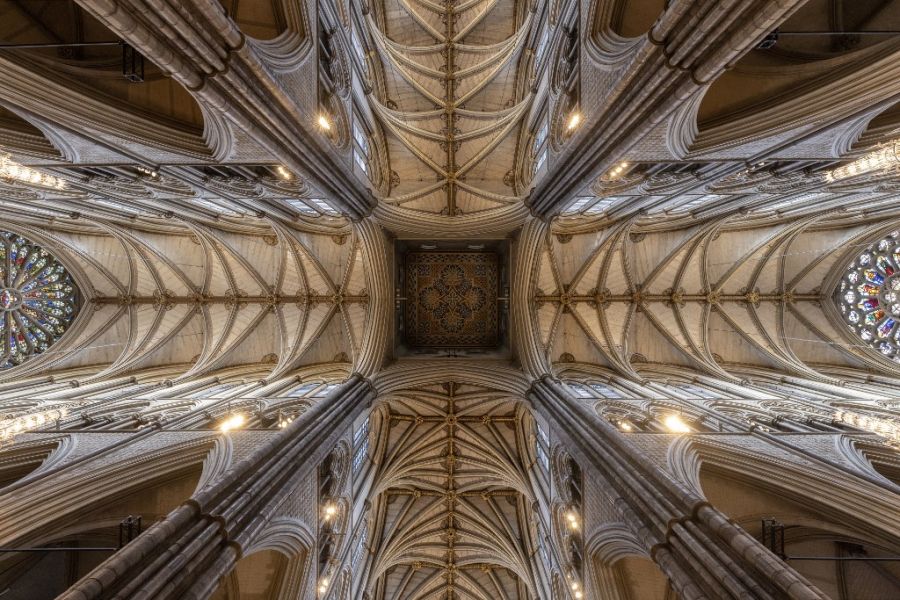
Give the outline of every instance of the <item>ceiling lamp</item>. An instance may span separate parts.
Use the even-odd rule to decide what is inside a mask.
[[[895,167],[900,163],[900,139],[889,142],[854,161],[825,173],[825,179],[830,183],[854,176]]]
[[[323,113],[318,116],[317,123],[322,129],[327,131],[331,130],[332,125],[330,121],[327,116]]]
[[[69,412],[65,407],[56,409],[35,413],[12,419],[7,419],[0,422],[0,444],[11,441],[15,435],[21,433],[36,429],[54,421],[65,418]]]
[[[565,517],[567,522],[567,527],[573,531],[577,531],[579,527],[579,523],[578,516],[576,512],[571,510],[566,513]]]
[[[578,127],[578,125],[581,123],[582,117],[579,111],[574,111],[570,116],[567,125],[566,129],[571,132]]]
[[[844,423],[860,429],[866,430],[886,438],[896,444],[900,442],[900,426],[893,422],[882,418],[872,417],[848,411],[839,411],[834,414],[834,421]]]
[[[337,507],[332,503],[328,503],[324,508],[324,520],[327,522],[334,518],[337,513]]]
[[[291,172],[281,165],[279,165],[275,168],[278,174],[281,179],[288,180],[292,179],[292,175]]]
[[[65,189],[66,185],[65,181],[57,177],[43,173],[31,168],[25,166],[13,160],[9,154],[0,153],[0,178],[17,181],[23,183],[58,189]]]
[[[679,415],[675,414],[669,414],[664,420],[665,427],[670,431],[674,433],[690,433],[691,431],[690,427],[683,421]]]
[[[627,161],[623,161],[614,166],[601,178],[605,181],[615,181],[621,179],[626,173],[626,171],[630,165]]]
[[[320,582],[318,589],[320,596],[323,596],[328,592],[329,580],[327,577],[323,577]]]
[[[143,175],[147,176],[151,178],[157,178],[159,173],[155,170],[142,166],[136,166],[136,170]]]
[[[631,432],[633,429],[633,427],[630,422],[629,422],[625,420],[620,420],[622,421],[618,421],[618,425],[621,431],[626,432]]]
[[[246,423],[246,417],[242,414],[238,413],[230,416],[219,425],[219,430],[223,433],[227,433],[233,430],[238,429]]]

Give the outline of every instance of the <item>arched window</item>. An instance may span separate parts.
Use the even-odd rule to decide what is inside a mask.
[[[849,328],[868,346],[877,350],[890,359],[900,363],[900,327],[896,326],[900,318],[900,238],[900,232],[896,231],[888,236],[865,247],[849,265],[839,287],[837,301],[841,312]]]
[[[31,356],[45,352],[52,345],[68,330],[80,308],[80,293],[70,274],[56,258],[40,246],[14,233],[0,231],[0,337],[0,369],[12,367],[22,363]]]
[[[617,390],[608,385],[597,383],[591,383],[590,387],[600,398],[613,399],[620,399],[624,396]]]
[[[369,417],[367,416],[365,420],[355,432],[353,439],[353,448],[352,471],[354,475],[358,474],[368,457],[369,441]]]
[[[353,126],[353,154],[354,160],[364,174],[368,176],[369,172],[370,151],[369,138],[367,133],[361,123],[361,119],[357,117],[354,121]]]
[[[313,382],[311,383],[305,383],[295,388],[286,394],[287,397],[297,398],[298,397],[305,397],[309,395],[312,391],[318,388],[322,385],[320,382]]]
[[[705,388],[690,384],[685,384],[676,384],[674,387],[689,395],[701,398],[715,398],[720,396],[720,394],[716,394]]]
[[[582,384],[573,382],[569,382],[568,385],[575,393],[578,398],[593,398],[594,394],[588,387]]]
[[[548,155],[548,142],[549,124],[545,117],[541,126],[537,132],[533,140],[532,145],[533,174],[536,174],[546,162]]]
[[[204,398],[210,398],[223,396],[237,386],[233,384],[221,384],[201,390],[189,395],[188,397],[197,399]]]
[[[353,50],[362,69],[362,73],[364,77],[368,77],[368,63],[365,50],[360,33],[357,31],[357,27],[355,25],[351,32],[351,41],[353,48]]]
[[[541,424],[536,423],[536,441],[535,450],[537,460],[545,472],[549,472],[550,466],[550,441],[549,432],[540,425]]]

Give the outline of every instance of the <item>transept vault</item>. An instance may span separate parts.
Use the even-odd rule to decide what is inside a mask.
[[[623,600],[784,599],[886,600],[900,596],[900,215],[900,2],[857,0],[3,0],[0,17],[0,600]]]

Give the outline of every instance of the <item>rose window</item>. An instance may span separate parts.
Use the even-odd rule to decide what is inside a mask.
[[[0,369],[12,367],[21,364],[31,356],[45,352],[66,332],[78,312],[80,302],[78,290],[70,274],[56,258],[40,246],[14,233],[0,231],[0,329],[3,335],[0,345]]]
[[[863,249],[849,266],[841,281],[839,289],[839,304],[841,312],[850,328],[866,345],[875,349],[896,362],[900,362],[900,326],[900,232],[895,232]]]

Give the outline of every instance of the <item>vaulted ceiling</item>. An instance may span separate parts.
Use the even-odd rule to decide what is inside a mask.
[[[523,600],[536,597],[537,581],[530,555],[536,548],[533,511],[535,500],[531,491],[520,411],[515,399],[491,389],[453,383],[397,391],[385,396],[378,407],[385,430],[376,460],[381,466],[371,494],[373,501],[369,526],[373,566],[365,586],[373,600],[447,599],[452,598]]]
[[[524,3],[513,0],[482,0],[460,3],[440,4],[416,0],[404,1],[390,0],[377,4],[378,12],[367,16],[366,23],[379,51],[379,61],[383,69],[378,92],[370,96],[372,107],[384,126],[390,157],[390,167],[398,179],[382,202],[394,208],[454,216],[507,207],[520,208],[522,199],[506,175],[514,170],[517,140],[534,93],[522,82],[526,43],[538,18]]]
[[[712,13],[666,10],[663,2],[600,0],[582,8],[575,2],[385,0],[368,4],[342,3],[313,14],[281,2],[212,4],[192,14],[217,32],[191,48],[152,29],[152,18],[128,1],[114,18],[93,1],[4,5],[3,40],[26,47],[0,49],[0,139],[15,161],[59,178],[65,186],[48,186],[15,176],[0,179],[0,204],[12,214],[10,226],[32,235],[71,262],[89,307],[56,352],[22,371],[96,364],[103,376],[161,364],[183,364],[186,377],[245,361],[270,361],[278,373],[306,363],[359,355],[369,313],[388,315],[389,266],[374,263],[385,251],[377,227],[406,238],[509,236],[524,224],[533,231],[516,251],[519,311],[534,311],[519,324],[519,344],[535,344],[543,361],[589,360],[635,375],[634,361],[680,364],[725,377],[731,365],[753,365],[820,377],[823,365],[892,369],[896,366],[850,343],[832,311],[830,272],[846,257],[837,247],[876,236],[896,203],[894,171],[874,170],[834,178],[839,158],[854,157],[897,134],[896,40],[873,35],[831,46],[790,33],[806,20],[844,30],[897,16],[875,2],[843,7],[841,20],[825,1],[793,2],[765,14],[772,23],[785,22],[773,47],[762,47],[741,20],[715,27],[685,69],[705,69],[706,77],[682,96],[665,96],[645,71],[662,50],[651,40],[665,26],[679,32],[696,19],[713,27]],[[147,55],[143,82],[130,83],[120,77],[120,38]],[[742,36],[731,65],[711,58],[730,36]],[[305,87],[312,57],[321,61],[317,94]],[[366,352],[375,365],[389,344],[382,338]],[[264,103],[249,95],[254,86],[278,91]],[[637,81],[644,81],[648,105],[629,95]],[[244,66],[221,71],[217,50]],[[549,227],[535,225],[527,211],[545,218],[561,212]],[[203,69],[216,71],[208,86],[193,87]],[[166,13],[165,26],[178,29],[186,15]],[[251,105],[266,113],[254,122],[240,111]],[[628,135],[617,128],[647,120]],[[553,189],[560,192],[550,207],[544,200]],[[69,46],[109,41],[114,46]]]
[[[174,379],[190,379],[228,366],[252,363],[269,363],[272,378],[309,363],[356,360],[365,333],[368,305],[365,258],[358,238],[348,231],[324,235],[273,226],[267,231],[254,236],[186,223],[173,224],[165,231],[139,231],[104,222],[79,230],[47,232],[23,226],[16,228],[51,250],[67,264],[81,290],[84,304],[80,318],[64,339],[50,351],[8,375],[15,376],[73,367],[95,366],[97,380],[162,365],[178,366]]]
[[[896,374],[898,365],[873,353],[850,334],[837,311],[834,294],[840,275],[864,246],[887,232],[884,225],[825,226],[819,218],[806,219],[752,228],[720,221],[675,232],[645,233],[626,225],[593,234],[580,235],[543,233],[529,297],[533,310],[526,326],[538,336],[543,359],[551,363],[582,362],[601,364],[638,379],[640,363],[679,364],[720,378],[741,379],[732,368],[751,365],[812,378],[830,378],[822,372],[834,367],[873,368]]]
[[[835,169],[900,136],[900,38],[852,29],[900,27],[899,4],[868,0],[379,0],[324,2],[209,0],[14,0],[0,3],[0,44],[20,44],[0,49],[0,151],[17,165],[0,178],[1,225],[42,245],[68,266],[84,302],[69,331],[50,350],[0,374],[9,394],[18,381],[48,377],[52,399],[75,397],[59,380],[82,386],[147,377],[175,387],[241,370],[261,379],[260,397],[274,380],[298,373],[359,373],[374,380],[396,358],[391,375],[426,379],[433,362],[391,355],[391,335],[402,300],[392,255],[394,241],[432,248],[451,239],[460,246],[501,239],[510,247],[510,290],[497,293],[508,306],[513,365],[488,362],[467,380],[379,390],[368,523],[370,568],[363,586],[373,600],[534,600],[550,587],[541,567],[534,466],[520,401],[533,377],[576,370],[636,382],[688,373],[733,385],[758,372],[837,388],[844,372],[856,374],[845,396],[863,394],[863,377],[900,376],[900,365],[852,337],[837,308],[833,292],[855,251],[897,227],[897,158],[893,166],[835,175]],[[498,392],[485,381],[502,373],[519,398]],[[122,55],[146,57],[140,77]],[[61,185],[42,184],[40,173],[60,179]],[[806,26],[832,32],[807,37]]]

